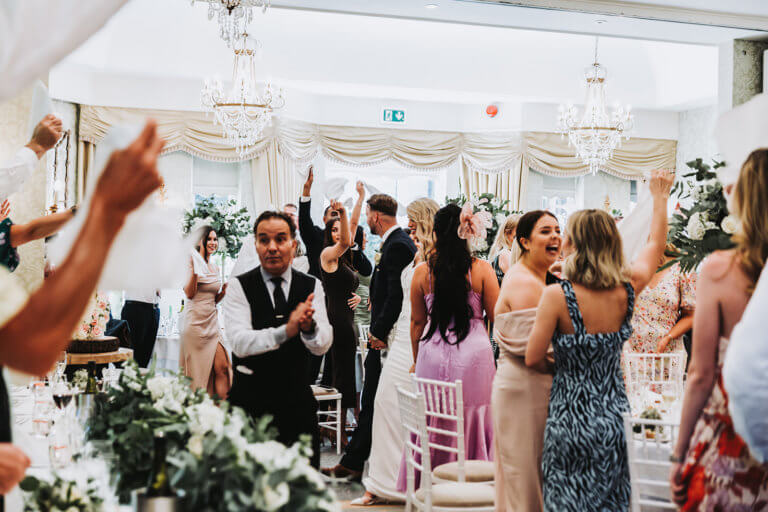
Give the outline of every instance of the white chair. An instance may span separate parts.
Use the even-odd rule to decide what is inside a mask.
[[[320,429],[324,428],[336,432],[336,450],[337,456],[341,451],[341,438],[343,427],[343,421],[341,404],[342,394],[336,389],[312,385],[312,389],[314,397],[319,403],[331,401],[335,401],[335,409],[324,410],[318,409],[317,413],[318,417],[318,425]]]
[[[367,353],[368,348],[368,338],[370,326],[363,324],[358,324],[359,340],[358,339],[359,347],[361,370],[361,381],[364,382],[365,368],[364,364]]]
[[[413,375],[414,390],[424,395],[426,404],[427,428],[430,433],[443,435],[455,440],[455,447],[452,442],[448,445],[441,444],[432,439],[428,440],[430,449],[442,451],[455,454],[457,458],[456,462],[447,463],[434,468],[432,475],[434,482],[467,482],[493,484],[494,480],[494,465],[492,461],[472,460],[466,460],[466,453],[464,427],[464,414],[462,381],[449,382],[420,378]],[[441,428],[429,427],[429,418],[444,420]],[[453,428],[448,429],[452,424]]]
[[[669,456],[676,443],[679,430],[679,425],[670,421],[642,419],[625,414],[624,421],[631,486],[631,512],[638,512],[645,510],[677,510],[677,506],[671,501],[671,489],[669,483],[669,472],[672,464],[669,460]]]
[[[405,447],[407,473],[406,512],[410,512],[414,505],[418,511],[451,512],[467,511],[480,512],[490,512],[494,510],[495,491],[492,486],[480,483],[455,482],[447,483],[433,483],[429,444],[426,440],[429,435],[426,418],[426,402],[423,394],[406,390],[399,386],[397,390],[403,431],[406,442]],[[421,471],[421,484],[419,490],[415,491],[415,468]]]
[[[683,380],[685,369],[685,353],[668,353],[660,354],[627,352],[623,354],[624,364],[624,373],[628,397],[635,413],[638,414],[647,407],[655,405],[647,403],[647,392],[651,391],[659,395],[658,400],[665,400],[678,401],[682,399],[683,391]]]

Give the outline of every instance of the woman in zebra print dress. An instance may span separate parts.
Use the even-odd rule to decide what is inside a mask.
[[[623,342],[630,336],[634,296],[644,288],[655,272],[657,262],[664,250],[667,227],[666,203],[673,177],[655,171],[651,184],[654,211],[649,242],[629,270],[625,268],[621,238],[612,216],[601,210],[582,210],[570,216],[564,252],[573,252],[565,260],[564,273],[569,280],[547,287],[542,296],[526,353],[526,365],[535,366],[544,359],[551,342],[554,349],[555,370],[546,425],[542,460],[544,505],[547,511],[625,511],[629,508],[630,486],[622,414],[629,410],[620,362]]]

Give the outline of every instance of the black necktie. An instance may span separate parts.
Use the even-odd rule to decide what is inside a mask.
[[[273,297],[275,316],[280,319],[284,318],[288,313],[288,305],[282,287],[283,277],[274,277],[270,279],[274,285]]]

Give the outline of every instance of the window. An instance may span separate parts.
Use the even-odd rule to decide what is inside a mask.
[[[583,201],[578,192],[581,178],[562,178],[545,175],[531,170],[529,174],[528,195],[528,210],[543,209],[550,211],[556,216],[561,227],[565,226],[569,215],[580,208]]]

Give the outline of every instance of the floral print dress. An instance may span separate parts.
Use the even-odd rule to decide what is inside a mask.
[[[723,384],[721,370],[729,340],[722,337],[719,343],[717,368],[713,390],[697,422],[690,441],[682,473],[682,479],[687,482],[687,500],[681,511],[768,511],[768,466],[760,464],[752,455],[744,440],[735,432],[728,408],[728,397]]]
[[[675,264],[667,270],[654,287],[647,286],[637,298],[632,323],[633,333],[625,345],[625,351],[640,353],[655,353],[660,339],[667,334],[680,318],[681,311],[685,309],[695,309],[695,299],[696,273],[682,273],[679,264]],[[669,343],[665,352],[684,352],[682,338],[678,338]]]
[[[11,245],[10,236],[11,227],[13,223],[9,218],[0,221],[0,264],[6,267],[9,271],[13,272],[18,266],[20,261],[17,250]]]

